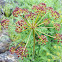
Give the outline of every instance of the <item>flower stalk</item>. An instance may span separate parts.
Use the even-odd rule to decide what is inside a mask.
[[[33,51],[33,58],[34,60],[35,50],[35,33],[33,28],[33,36],[34,40]]]

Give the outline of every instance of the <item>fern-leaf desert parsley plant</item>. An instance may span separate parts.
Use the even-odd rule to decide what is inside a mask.
[[[33,58],[34,60],[35,52],[35,46],[36,40],[40,45],[45,44],[46,44],[47,41],[48,43],[48,38],[46,37],[51,37],[55,39],[56,40],[58,40],[58,42],[61,42],[62,38],[62,35],[59,33],[57,33],[53,35],[46,34],[43,30],[43,33],[42,31],[44,28],[48,30],[49,29],[55,30],[55,29],[59,31],[61,27],[61,25],[59,23],[54,23],[54,24],[50,22],[53,20],[55,21],[53,22],[56,22],[56,19],[57,21],[60,16],[60,14],[51,7],[46,7],[46,4],[45,3],[41,3],[38,5],[33,6],[32,11],[28,11],[27,9],[23,9],[18,7],[17,6],[13,12],[13,16],[17,18],[18,17],[20,16],[22,18],[15,23],[16,27],[15,25],[15,30],[17,33],[21,33],[29,30],[31,31],[28,38],[26,45],[23,47],[19,47],[17,50],[17,48],[20,44],[19,45],[15,47],[11,47],[10,51],[11,53],[15,53],[19,56],[17,57],[21,56],[22,60],[24,56],[25,57],[30,54],[27,54],[28,50],[25,50],[28,48],[26,48],[29,42],[31,34],[33,33],[33,35],[32,35],[34,40],[33,41]],[[10,20],[9,22],[6,18],[5,20],[1,22],[1,25],[5,28],[6,26],[10,27],[7,25],[11,25],[9,24]],[[35,34],[37,34],[38,38],[38,40],[35,39]]]

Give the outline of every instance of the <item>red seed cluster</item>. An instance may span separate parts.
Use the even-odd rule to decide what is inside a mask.
[[[46,4],[45,3],[40,3],[39,5],[35,5],[35,6],[34,5],[32,9],[34,10],[34,19],[36,16],[37,15],[40,14],[41,17],[46,14],[46,12],[50,12],[52,16],[57,20],[60,17],[60,14],[57,11],[54,11],[54,9],[52,7],[46,7]],[[32,15],[32,13],[30,13],[27,9],[21,9],[21,8],[16,7],[15,10],[13,11],[13,16],[18,17],[19,14],[21,17],[23,15],[25,16],[25,18],[28,17]],[[33,18],[33,15],[32,18]],[[35,14],[37,14],[35,15]]]
[[[60,27],[61,28],[60,24],[56,23],[54,25],[55,29],[59,31]]]
[[[47,36],[41,35],[42,36],[37,38],[41,39],[39,41],[40,44],[42,41],[42,45],[44,43],[45,45],[47,41],[48,42],[47,38],[45,37]]]
[[[58,42],[62,40],[62,34],[58,33],[57,32],[55,36],[57,37],[53,40],[58,40]]]
[[[19,8],[17,6],[13,12],[13,16],[18,17],[19,11],[18,12]]]
[[[11,47],[9,51],[12,53],[10,54],[14,54],[14,51],[15,47]]]
[[[47,7],[46,9],[52,12],[53,11],[55,10],[51,7]]]
[[[30,13],[26,15],[25,14],[25,18],[29,20],[29,19],[32,20],[35,18],[36,18],[36,16],[37,14],[30,12],[32,13]]]
[[[39,14],[40,12],[41,16],[45,13],[46,13],[46,4],[42,3],[38,4],[40,5],[35,6],[34,5],[32,9],[36,12],[35,13]]]
[[[28,14],[29,13],[28,9],[21,9],[20,7],[19,12],[20,16],[24,15],[24,16]]]
[[[56,19],[60,17],[60,14],[56,11],[54,11],[55,20]]]
[[[21,21],[16,22],[16,30],[15,31],[19,33],[23,31],[21,30],[25,30],[27,27],[27,23],[23,20],[19,20]]]
[[[57,33],[56,35],[56,39],[59,40],[61,39],[61,34]]]
[[[38,6],[46,8],[46,4],[44,3],[40,3]]]
[[[62,39],[62,33],[61,35],[61,41]]]
[[[53,16],[56,21],[60,16],[60,15],[57,11],[53,11],[55,10],[51,7],[47,7],[46,10],[50,11],[52,16],[52,18]]]
[[[43,22],[45,25],[48,25],[50,22],[48,18],[45,18]]]
[[[52,11],[51,13],[52,15],[55,19],[56,21],[60,16],[60,14],[56,11]]]
[[[7,19],[5,19],[1,21],[1,25],[5,28],[8,28],[9,22],[9,20]]]
[[[26,50],[26,48],[21,47],[19,48],[14,52],[19,56],[17,57],[21,56],[21,58],[26,57],[27,57],[28,53],[27,55],[28,50]]]
[[[54,18],[56,21],[60,16],[60,15],[57,11],[53,11],[55,10],[51,7],[46,7],[46,4],[44,3],[40,3],[39,5],[35,6],[34,5],[32,9],[34,9],[35,13],[39,14],[40,13],[42,17],[44,15],[42,14],[46,14],[46,12],[52,13],[51,14]]]
[[[20,15],[26,15],[29,11],[27,9],[23,9],[16,7],[14,11],[13,12],[13,16],[18,17],[18,15],[22,16]]]
[[[54,10],[52,7],[47,7],[46,10],[51,13],[52,17],[53,16]]]
[[[19,56],[18,57],[22,56],[21,57],[23,60],[23,57],[27,57],[28,53],[27,55],[28,50],[25,49],[27,48],[25,48],[21,46],[22,47],[17,48],[19,49],[13,50],[16,48],[12,47],[11,47],[10,51],[12,55],[13,54],[15,53]]]

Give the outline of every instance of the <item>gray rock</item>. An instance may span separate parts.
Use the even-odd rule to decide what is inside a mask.
[[[4,35],[2,32],[0,35],[0,53],[2,53],[8,50],[9,50],[9,46],[11,42],[11,40],[10,40],[8,35]]]
[[[4,53],[0,54],[0,62],[19,62],[17,60],[18,58],[16,54],[14,54],[16,53],[12,54],[8,51],[7,51]]]

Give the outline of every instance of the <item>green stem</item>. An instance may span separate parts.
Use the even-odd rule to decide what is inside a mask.
[[[35,50],[35,33],[33,28],[33,36],[34,40],[33,51],[33,58],[34,60]]]
[[[62,49],[61,52],[61,57],[60,62],[62,62]],[[62,46],[62,43],[61,44]]]

